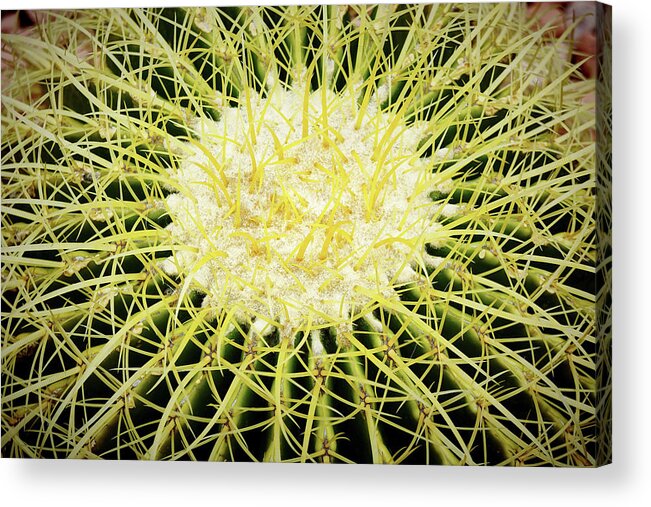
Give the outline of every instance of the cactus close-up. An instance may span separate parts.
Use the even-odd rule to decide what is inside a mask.
[[[608,12],[594,3],[599,55],[581,54],[572,38],[583,18],[571,19],[555,34],[522,3],[113,9],[41,12],[31,29],[2,34],[2,457],[592,467],[610,462],[610,200]],[[579,69],[589,58],[596,58],[601,78],[586,77]]]

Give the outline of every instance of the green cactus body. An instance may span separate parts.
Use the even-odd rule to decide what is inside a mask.
[[[14,75],[3,87],[2,106],[2,453],[14,457],[306,462],[595,466],[609,460],[598,368],[597,272],[594,116],[581,98],[595,87],[560,56],[570,33],[553,42],[531,28],[521,5],[402,5],[81,11],[71,16],[54,12],[33,35],[3,35]]]

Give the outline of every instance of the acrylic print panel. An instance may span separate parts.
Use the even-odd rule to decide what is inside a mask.
[[[595,3],[551,9],[504,3],[468,4],[185,8],[28,12],[3,20],[2,167],[2,457],[557,466],[599,466],[610,461],[610,10]]]

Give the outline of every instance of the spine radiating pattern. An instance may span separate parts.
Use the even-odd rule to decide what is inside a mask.
[[[595,150],[594,132],[604,142],[608,127],[582,98],[595,89],[595,81],[582,78],[568,52],[572,29],[552,41],[527,18],[521,4],[406,5],[87,10],[74,13],[52,12],[32,34],[2,34],[13,76],[2,89],[2,454],[7,457],[306,462],[597,466],[611,460],[604,432],[609,420],[607,340],[602,328],[610,313],[602,288],[610,278],[603,234],[609,218],[609,158]]]

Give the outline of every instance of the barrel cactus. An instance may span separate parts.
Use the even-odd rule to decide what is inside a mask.
[[[570,59],[571,28],[557,40],[527,17],[523,4],[408,5],[89,10],[47,13],[29,34],[3,34],[2,147],[2,452],[5,457],[308,462],[596,466],[609,461],[608,330],[608,246],[602,242],[608,217],[608,175],[598,180],[595,167],[609,164],[595,149],[594,133],[605,135],[585,97],[596,85],[578,74],[580,61]]]

